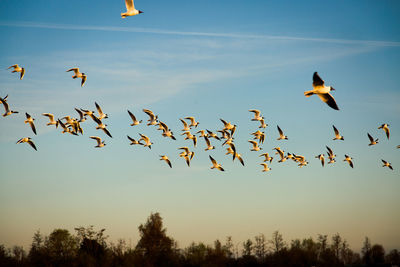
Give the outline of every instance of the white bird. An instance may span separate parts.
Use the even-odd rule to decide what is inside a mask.
[[[376,145],[377,144],[379,139],[375,139],[374,141],[374,139],[368,132],[367,134],[370,141],[370,145],[369,143],[368,146]]]
[[[221,121],[224,125],[224,130],[231,130],[235,128],[235,125],[234,125],[229,122],[224,121],[226,120],[220,119]]]
[[[50,122],[46,124],[47,126],[52,125],[56,125],[56,129],[58,126],[58,121],[55,121],[54,119],[54,115],[50,113],[42,113],[42,115],[48,117],[50,121]]]
[[[266,125],[264,118],[260,120],[260,124],[259,128],[265,128],[269,125],[267,123]]]
[[[335,138],[334,136],[333,140],[344,140],[344,137],[340,135],[340,134],[336,127],[333,125],[334,132],[335,134]]]
[[[254,118],[250,119],[253,121],[260,121],[264,118],[261,116],[261,112],[259,110],[255,109],[251,109],[250,111],[249,109],[249,112],[253,112],[254,114]]]
[[[314,72],[313,79],[313,90],[303,92],[305,96],[308,97],[314,94],[317,94],[320,99],[327,104],[332,108],[336,110],[340,110],[339,109],[334,98],[333,97],[329,92],[335,90],[333,87],[324,85],[324,81],[320,78],[317,72]]]
[[[190,128],[186,122],[187,121],[185,121],[182,119],[180,119],[181,123],[182,121],[183,127],[182,131],[186,131],[184,132],[189,131],[190,131]]]
[[[127,134],[127,138],[131,141],[130,145],[142,145],[144,144],[139,141],[132,138],[128,135]]]
[[[80,118],[79,118],[78,122],[80,123],[86,121],[86,116],[82,110],[75,108],[76,112],[78,113]]]
[[[207,147],[205,150],[205,151],[215,149],[215,147],[211,145],[211,143],[207,136],[204,136],[204,139],[206,143]]]
[[[155,115],[151,110],[147,109],[143,109],[143,113],[144,111],[149,117],[148,121],[150,122],[146,125],[148,126],[153,125],[157,125],[158,123],[158,116]]]
[[[253,145],[253,149],[252,147],[251,151],[260,151],[262,148],[259,147],[257,142],[253,140],[249,140],[247,141]]]
[[[68,127],[59,119],[57,121],[58,125],[60,125],[63,129],[62,133],[69,133],[75,135],[77,135],[77,133],[72,130]]]
[[[97,141],[97,145],[94,147],[99,148],[104,147],[106,145],[102,139],[100,137],[96,136],[90,136],[90,138],[95,140]]]
[[[22,143],[27,143],[33,148],[36,150],[37,150],[36,146],[35,145],[31,139],[30,137],[24,137],[26,138],[22,138],[17,141],[17,144]]]
[[[99,115],[98,119],[101,120],[105,118],[108,118],[108,115],[104,113],[103,112],[100,106],[95,102],[96,109],[98,110]]]
[[[353,168],[353,164],[352,159],[354,158],[349,157],[351,156],[345,155],[345,159],[342,161],[347,161],[349,164],[351,168]]]
[[[286,156],[284,156],[284,151],[281,150],[280,147],[276,147],[273,149],[277,151],[276,152],[275,154],[278,154],[280,157],[281,159],[277,162],[284,162],[289,158]],[[287,154],[290,155],[290,153]]]
[[[208,135],[207,136],[207,137],[212,138],[214,138],[220,141],[220,138],[216,135],[218,134],[214,133],[211,131],[207,129],[206,130]]]
[[[164,160],[169,166],[171,169],[172,167],[172,165],[169,159],[166,155],[160,155],[160,160]]]
[[[209,156],[210,159],[213,165],[211,168],[211,169],[215,169],[213,168],[220,170],[220,171],[224,171],[224,170],[221,165],[222,164],[218,164],[217,162],[213,157]]]
[[[36,129],[34,124],[34,120],[27,112],[26,115],[26,121],[25,119],[24,123],[29,123],[31,128],[35,135],[37,134],[36,131]]]
[[[139,124],[143,121],[142,120],[138,121],[134,115],[128,110],[127,109],[129,116],[130,116],[132,120],[132,124],[129,125],[134,126]]]
[[[12,73],[19,72],[20,72],[20,80],[22,80],[24,76],[25,72],[25,68],[22,67],[22,69],[18,64],[14,64],[16,65],[13,65],[9,67],[8,68],[8,69],[13,68]]]
[[[125,1],[127,12],[123,13],[121,13],[121,17],[124,18],[130,16],[139,15],[137,14],[143,13],[142,11],[135,9],[134,2],[133,0],[125,0]]]
[[[271,170],[271,168],[269,168],[267,163],[264,162],[264,163],[259,164],[262,165],[264,167],[262,171],[263,172],[267,172]]]
[[[148,148],[151,149],[151,145],[154,143],[151,143],[150,138],[145,135],[139,133],[139,134],[141,137],[139,140],[139,141],[142,140],[146,143],[142,146],[146,147],[150,147]]]
[[[188,147],[181,147],[177,149],[184,150],[184,151],[179,154],[179,156],[184,158],[185,159],[188,166],[189,167],[190,167],[190,163],[193,158],[195,153],[194,151],[190,151]]]
[[[390,136],[390,131],[388,127],[391,126],[385,123],[383,124],[377,128],[379,129],[383,129],[385,131],[387,138],[388,140]]]
[[[80,78],[81,78],[81,87],[83,86],[86,81],[87,77],[85,73],[81,73],[79,70],[79,68],[72,68],[66,71],[67,72],[74,71],[74,75],[72,77],[73,79]]]
[[[5,109],[5,113],[3,114],[3,118],[4,117],[8,116],[12,114],[19,113],[18,111],[14,111],[9,109],[9,105],[6,100],[5,100],[2,98],[0,98],[0,103],[2,103]]]
[[[189,124],[190,129],[192,127],[198,128],[196,127],[201,123],[197,122],[196,121],[194,117],[185,117],[185,119],[187,119],[191,121],[190,126]]]
[[[394,169],[392,168],[391,163],[388,162],[382,159],[383,165],[382,167],[387,167],[391,169],[392,170]]]
[[[276,139],[279,140],[283,140],[281,139],[285,140],[288,140],[288,137],[285,135],[284,134],[280,127],[277,125],[277,128],[279,132],[279,136],[280,134],[279,138]]]
[[[266,158],[262,161],[266,162],[269,161],[271,163],[273,159],[273,157],[270,157],[268,153],[264,153],[259,156],[260,157],[264,157]]]
[[[93,117],[94,121],[99,125],[95,128],[98,129],[100,129],[104,131],[104,133],[105,133],[110,137],[112,138],[112,136],[108,130],[106,128],[107,125],[102,123],[102,121],[96,117],[95,116]]]
[[[331,149],[327,146],[326,147],[328,151],[327,152],[329,160],[328,164],[334,163],[336,162],[335,158],[336,156]]]

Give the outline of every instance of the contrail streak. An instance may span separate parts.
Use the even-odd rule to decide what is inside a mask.
[[[400,47],[400,42],[392,41],[362,40],[343,39],[327,38],[307,37],[285,36],[273,35],[253,34],[231,33],[198,32],[165,30],[160,29],[144,28],[101,26],[83,26],[67,24],[55,24],[31,22],[0,22],[0,26],[13,27],[24,27],[48,29],[69,30],[94,31],[128,32],[130,32],[170,35],[192,36],[215,37],[225,38],[248,39],[280,40],[293,41],[323,42],[327,43],[348,44],[353,44],[386,47]]]

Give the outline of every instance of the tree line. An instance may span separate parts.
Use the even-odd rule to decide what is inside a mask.
[[[189,267],[202,266],[308,266],[400,266],[400,254],[398,250],[394,249],[387,253],[381,244],[372,244],[368,236],[364,240],[361,253],[357,253],[350,249],[349,244],[337,233],[329,239],[327,235],[319,235],[315,241],[313,238],[295,239],[287,243],[280,232],[276,230],[268,240],[263,233],[241,243],[234,243],[231,237],[227,237],[223,242],[215,240],[213,245],[207,245],[201,242],[192,242],[188,247],[181,249],[173,238],[168,236],[159,213],[151,213],[146,222],[138,227],[140,238],[134,247],[127,245],[125,240],[120,239],[115,243],[106,241],[108,237],[105,233],[105,229],[95,230],[93,226],[75,228],[76,234],[71,234],[67,229],[55,229],[46,237],[38,231],[34,233],[29,251],[27,253],[20,245],[5,249],[4,245],[0,245],[0,266],[102,266],[142,266],[146,267],[159,266],[185,266]]]

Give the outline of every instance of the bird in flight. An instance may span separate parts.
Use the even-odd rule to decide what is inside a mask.
[[[104,147],[106,145],[102,139],[100,137],[96,136],[90,136],[90,138],[95,140],[97,141],[97,145],[94,147],[99,148]]]
[[[388,140],[390,136],[390,131],[388,127],[389,127],[389,125],[385,123],[383,124],[377,128],[379,129],[383,129],[385,132]]]
[[[327,104],[332,108],[336,110],[340,110],[339,109],[334,98],[333,97],[329,92],[335,90],[333,87],[324,85],[324,82],[320,77],[317,72],[314,72],[313,79],[313,90],[303,92],[305,96],[308,97],[314,94],[317,94],[320,99]]]
[[[285,135],[284,134],[280,127],[278,126],[277,125],[278,132],[279,130],[279,135],[280,135],[278,139],[276,140],[283,140],[281,139],[288,140],[288,137]]]
[[[123,13],[121,13],[121,17],[124,18],[130,16],[139,15],[137,14],[143,13],[142,11],[135,9],[134,2],[133,0],[125,0],[125,1],[127,12]]]
[[[335,138],[332,139],[334,140],[344,140],[344,137],[340,135],[340,134],[337,128],[333,125],[334,132],[335,134]]]
[[[263,163],[259,164],[262,165],[264,167],[262,171],[263,172],[267,172],[271,170],[271,168],[269,168],[267,163]]]
[[[367,134],[370,141],[370,145],[369,143],[368,146],[376,145],[377,144],[379,139],[374,139],[368,132]]]
[[[172,165],[169,159],[166,155],[160,155],[160,160],[164,160],[169,166],[171,169],[172,167]]]
[[[345,159],[342,161],[347,161],[349,164],[351,168],[353,168],[353,164],[352,159],[354,158],[349,157],[351,156],[345,155]]]
[[[392,171],[393,169],[391,165],[392,164],[382,159],[381,162],[382,160],[383,166],[381,167],[387,167],[391,169]]]
[[[86,81],[87,77],[85,73],[81,73],[79,70],[79,68],[72,68],[66,71],[67,72],[74,71],[74,75],[71,77],[74,79],[79,78],[83,79],[81,81],[81,87],[83,87],[83,86]]]
[[[26,115],[26,121],[25,119],[24,123],[29,123],[31,128],[35,135],[37,134],[36,131],[36,129],[34,124],[34,120],[27,112]]]
[[[220,170],[220,171],[224,171],[224,170],[221,165],[222,164],[217,163],[217,162],[213,157],[209,156],[210,159],[213,165],[211,168],[211,169],[215,169],[213,168]]]
[[[50,113],[42,113],[42,115],[48,117],[50,121],[50,122],[46,124],[47,126],[52,125],[56,125],[56,129],[58,126],[58,121],[55,121],[54,119],[54,115]]]
[[[25,68],[21,67],[17,64],[13,65],[9,67],[8,68],[8,69],[13,68],[12,73],[16,72],[20,72],[20,80],[22,80],[24,76],[25,72]]]
[[[9,105],[6,100],[0,97],[0,103],[2,103],[5,109],[5,114],[4,112],[3,117],[5,117],[15,113],[19,113],[18,111],[14,111],[9,109]]]
[[[36,146],[35,145],[31,139],[30,137],[24,137],[26,138],[22,138],[17,141],[17,144],[22,143],[27,143],[33,148],[36,150],[37,150]]]
[[[138,121],[140,120],[137,120],[135,116],[128,110],[127,109],[129,116],[130,116],[132,120],[132,124],[129,125],[134,126],[139,124],[143,121],[142,120]]]

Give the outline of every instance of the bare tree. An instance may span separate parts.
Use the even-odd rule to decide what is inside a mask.
[[[279,231],[275,231],[272,235],[272,239],[268,242],[271,244],[272,248],[272,249],[275,253],[280,251],[285,248],[286,248],[286,244],[283,239],[282,234],[279,233]]]

